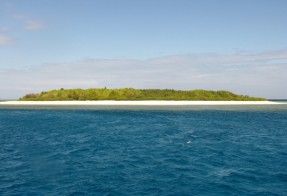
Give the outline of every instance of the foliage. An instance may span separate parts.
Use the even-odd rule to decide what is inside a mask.
[[[241,101],[263,101],[267,99],[261,98],[256,98],[243,95],[237,95],[231,92],[227,91],[216,91],[196,90],[184,91],[180,90],[164,89],[135,89],[131,88],[113,89],[102,88],[78,89],[65,89],[61,88],[60,90],[53,90],[46,92],[42,92],[38,94],[28,94],[19,99],[25,101],[45,101],[68,100],[198,100],[221,101],[226,101],[230,100]]]

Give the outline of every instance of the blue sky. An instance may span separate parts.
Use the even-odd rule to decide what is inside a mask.
[[[194,89],[203,88],[213,90],[227,89],[237,93],[270,98],[287,98],[287,92],[282,91],[282,85],[287,77],[287,1],[283,0],[199,0],[144,0],[61,0],[57,1],[43,0],[31,0],[27,1],[13,0],[0,0],[0,88],[1,94],[0,99],[17,98],[23,94],[56,88],[80,88],[105,87],[118,88],[122,87]]]

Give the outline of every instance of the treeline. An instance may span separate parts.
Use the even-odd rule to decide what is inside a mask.
[[[243,95],[237,95],[231,92],[227,91],[215,91],[197,90],[185,91],[181,90],[161,89],[136,89],[130,88],[114,89],[100,88],[98,89],[94,88],[89,89],[67,89],[53,90],[36,94],[28,94],[19,99],[23,101],[47,101],[86,100],[150,100],[191,100],[226,101],[230,100],[243,101],[263,101],[267,99],[261,98],[256,98]]]

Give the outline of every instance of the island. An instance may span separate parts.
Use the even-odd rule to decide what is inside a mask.
[[[245,95],[238,95],[228,91],[222,90],[218,91],[204,90],[184,90],[162,89],[143,89],[125,88],[115,89],[101,88],[79,89],[64,89],[62,88],[58,90],[52,90],[35,94],[33,93],[27,94],[19,99],[19,101],[101,101],[105,100],[122,101],[268,101],[264,98],[252,97]]]

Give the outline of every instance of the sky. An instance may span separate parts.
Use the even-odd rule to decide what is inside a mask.
[[[284,84],[287,77],[287,0],[281,0],[138,0],[31,0],[27,1],[19,0],[0,0],[0,99],[16,99],[28,93],[36,93],[53,89],[68,88],[121,88],[125,87],[138,88],[153,88],[187,90],[199,89],[214,90],[228,90],[238,94],[263,97],[271,99],[278,98],[287,99],[287,89]]]

